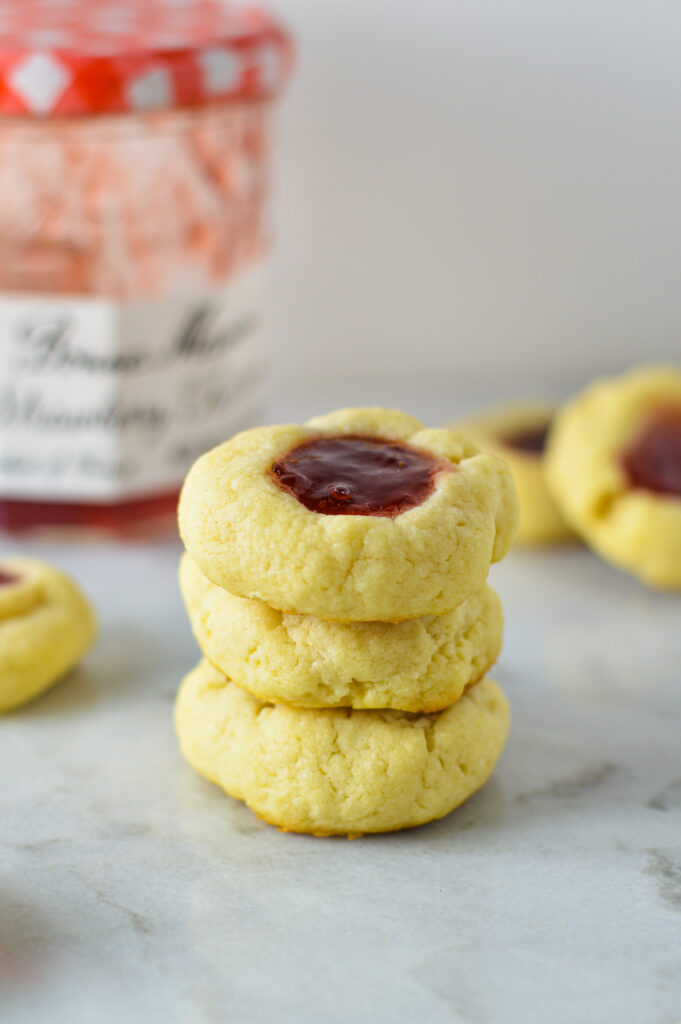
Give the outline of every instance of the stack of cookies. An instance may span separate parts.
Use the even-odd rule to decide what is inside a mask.
[[[182,683],[176,706],[176,726],[183,755],[199,772],[281,829],[327,835],[388,831],[418,825],[445,815],[485,783],[502,751],[510,716],[504,694],[485,674],[499,654],[503,621],[499,599],[486,583],[490,564],[506,555],[517,530],[517,503],[510,473],[501,459],[480,452],[455,431],[426,429],[409,415],[383,409],[345,409],[297,426],[259,428],[242,433],[200,458],[187,476],[180,503],[180,529],[187,549],[180,567],[181,586],[189,617],[204,658]]]

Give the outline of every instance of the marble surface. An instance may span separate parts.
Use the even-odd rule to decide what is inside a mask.
[[[681,1019],[681,603],[678,597],[649,592],[579,548],[543,553],[514,553],[492,574],[507,611],[506,645],[495,675],[510,696],[515,717],[510,742],[491,782],[465,806],[439,823],[406,833],[351,841],[282,835],[197,776],[179,758],[172,727],[172,703],[180,678],[198,657],[175,587],[178,548],[174,545],[30,545],[30,549],[71,569],[94,598],[101,615],[101,640],[79,669],[42,699],[0,721],[0,1019],[9,1024],[113,1024],[141,1022],[407,1022],[601,1024],[677,1024]]]

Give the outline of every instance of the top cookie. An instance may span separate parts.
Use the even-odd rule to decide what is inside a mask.
[[[611,379],[597,381],[563,407],[551,430],[546,458],[547,481],[566,521],[603,557],[650,584],[664,588],[681,589],[681,371],[676,367],[645,367]]]
[[[240,597],[261,600],[278,610],[340,621],[397,621],[450,611],[484,584],[492,561],[503,558],[515,537],[518,511],[511,475],[502,459],[481,453],[461,435],[446,429],[430,430],[405,413],[377,408],[344,409],[309,421],[305,426],[262,427],[244,432],[201,457],[190,470],[179,502],[180,533],[190,553],[206,577]]]

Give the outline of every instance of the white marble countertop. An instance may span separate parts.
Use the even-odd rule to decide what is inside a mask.
[[[175,545],[30,544],[31,553],[53,559],[77,575],[100,609],[102,638],[80,668],[42,699],[0,721],[0,1019],[9,1024],[112,1024],[144,1022],[320,1022],[509,1024],[545,1021],[555,1024],[678,1024],[681,1019],[681,603],[677,597],[649,592],[579,548],[537,553],[514,552],[492,575],[507,608],[506,644],[495,675],[511,699],[514,719],[510,741],[491,783],[467,804],[442,821],[414,831],[348,842],[280,834],[195,774],[179,757],[171,722],[172,701],[182,675],[198,658],[174,581],[179,550]]]

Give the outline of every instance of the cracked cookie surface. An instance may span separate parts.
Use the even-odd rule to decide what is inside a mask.
[[[681,369],[663,366],[642,368],[615,378],[597,381],[565,405],[555,419],[546,455],[546,476],[554,497],[567,521],[586,542],[605,559],[656,587],[681,590],[681,494],[663,493],[638,485],[627,476],[626,456],[638,439],[659,416],[679,417],[674,451],[650,453],[651,463],[658,461],[661,468],[681,470]]]
[[[395,711],[337,709],[309,710],[263,702],[244,691],[204,660],[182,682],[175,708],[175,723],[183,756],[202,775],[248,805],[261,818],[283,829],[325,835],[391,831],[416,826],[446,815],[485,783],[501,753],[509,727],[509,705],[500,687],[485,677],[451,706],[434,714],[412,714]]]
[[[76,664],[93,643],[96,632],[96,619],[92,607],[77,585],[64,573],[49,564],[31,558],[12,558],[3,561],[0,570],[2,581],[0,588],[0,712],[11,710],[36,697],[59,679]]]
[[[499,655],[504,618],[499,598],[489,586],[470,596],[452,612],[395,623],[370,622],[344,623],[276,611],[263,603],[238,597],[213,584],[202,574],[188,553],[180,563],[180,585],[194,634],[206,658],[239,685],[261,699],[306,707],[392,708],[408,711],[434,711],[456,702],[465,689],[484,676]]]
[[[186,547],[205,576],[221,587],[241,597],[259,600],[278,610],[340,621],[398,621],[450,611],[485,584],[491,562],[500,560],[512,545],[517,526],[517,501],[510,472],[502,460],[480,452],[462,436],[447,429],[429,430],[407,414],[378,408],[345,409],[310,421],[304,426],[263,427],[243,432],[200,458],[190,470],[182,492],[179,509],[180,530]],[[273,482],[271,470],[274,463],[296,446],[311,439],[355,435],[402,443],[447,462],[449,471],[435,474],[433,490],[423,501],[395,516],[344,514],[327,515],[308,508]]]

